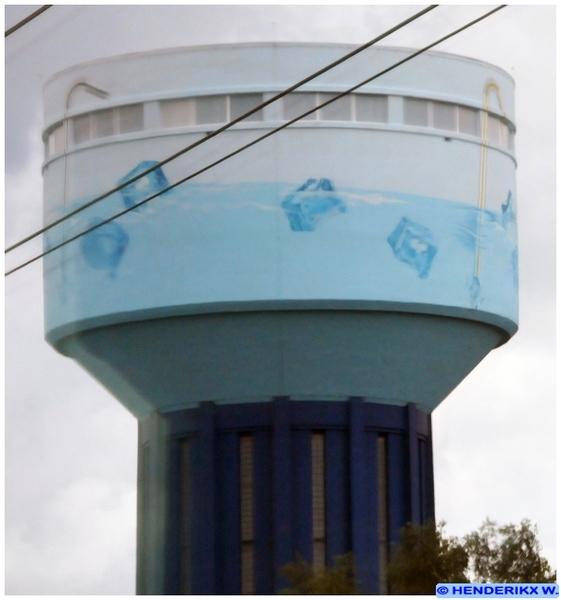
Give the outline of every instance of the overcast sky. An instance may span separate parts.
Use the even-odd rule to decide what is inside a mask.
[[[492,62],[516,78],[516,136],[520,279],[520,330],[508,344],[492,352],[433,413],[434,454],[437,520],[446,520],[448,533],[461,536],[477,528],[487,516],[503,524],[528,518],[537,525],[545,556],[555,563],[555,232],[555,6],[510,6],[436,49]],[[74,362],[57,354],[43,339],[41,264],[37,262],[6,278],[6,593],[14,594],[134,594],[136,494],[136,420],[109,394]],[[362,44],[417,11],[421,6],[338,5],[288,6],[86,6],[56,5],[6,39],[6,246],[42,226],[42,85],[51,74],[74,64],[111,55],[168,47],[242,41],[314,41]],[[387,40],[384,44],[419,48],[489,10],[485,7],[442,6]],[[7,6],[6,30],[39,6]],[[41,244],[36,239],[12,264],[41,251]]]

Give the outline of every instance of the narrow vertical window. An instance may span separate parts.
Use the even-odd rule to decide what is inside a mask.
[[[262,102],[263,94],[238,94],[230,96],[230,119],[233,120],[241,116],[252,109],[260,105]],[[263,114],[261,109],[245,119],[247,121],[263,121]]]
[[[429,102],[425,100],[410,98],[404,98],[404,121],[406,124],[420,126],[429,126],[428,111]]]
[[[351,95],[346,95],[320,109],[319,112],[319,119],[324,120],[351,121]],[[330,93],[321,93],[319,96],[319,104],[322,104],[336,97],[338,94]]]
[[[388,503],[387,482],[387,436],[383,435],[378,435],[378,442],[377,471],[378,509],[378,543],[379,565],[379,575],[380,581],[379,594],[388,594],[387,585],[388,545],[388,514],[387,507]]]
[[[325,434],[322,432],[314,432],[312,435],[312,445],[311,449],[312,465],[312,510],[313,532],[313,569],[315,573],[319,573],[326,568],[326,538],[325,515]]]
[[[363,122],[378,122],[383,123],[388,121],[388,102],[386,96],[382,96],[358,94],[355,96],[356,110],[356,121]]]
[[[284,118],[287,120],[295,119],[304,113],[312,109],[316,106],[316,93],[292,93],[294,94],[289,94],[283,98]],[[316,120],[316,113],[312,113],[302,118],[302,120]]]
[[[99,138],[111,136],[115,134],[114,117],[114,112],[111,108],[106,110],[99,111],[91,115],[93,121],[92,134],[92,138]]]
[[[505,122],[501,120],[500,125],[500,144],[508,149],[510,145],[510,134],[508,126]]]
[[[457,131],[457,106],[449,103],[439,102],[432,102],[433,118],[433,125],[435,128],[454,131]]]
[[[487,115],[487,127],[486,136],[488,141],[495,144],[501,144],[501,123],[500,119],[491,115]]]
[[[254,507],[253,498],[254,486],[253,463],[253,439],[251,434],[244,434],[240,436],[240,516],[241,538],[241,594],[254,594],[254,529],[253,525],[254,517]]]
[[[189,126],[196,124],[195,105],[195,99],[191,98],[179,99],[168,100],[160,102],[161,120],[163,128]]]
[[[63,151],[65,147],[65,130],[64,125],[59,125],[54,131],[54,138],[55,152],[58,153]]]
[[[46,151],[47,157],[51,156],[55,154],[63,151],[65,146],[65,129],[64,124],[60,124],[52,129],[47,137],[46,146]]]
[[[73,125],[73,138],[75,144],[79,144],[87,141],[91,139],[91,129],[90,114],[82,116],[72,119]]]
[[[117,108],[118,124],[118,129],[119,133],[131,133],[133,132],[142,131],[144,127],[144,109],[143,104],[136,104],[123,107]]]
[[[179,469],[180,475],[180,509],[179,513],[180,543],[180,594],[190,594],[191,590],[191,507],[192,500],[191,495],[191,442],[188,438],[180,441]]]
[[[488,114],[487,117],[486,139],[490,142],[507,148],[511,148],[511,133],[507,124],[504,120],[498,117]]]
[[[224,94],[219,96],[214,96],[198,97],[196,100],[196,120],[197,124],[206,124],[223,123],[227,122],[227,98]]]
[[[478,111],[468,107],[459,106],[459,130],[460,132],[475,136],[478,135]]]

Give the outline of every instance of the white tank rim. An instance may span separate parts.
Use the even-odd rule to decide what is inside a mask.
[[[171,55],[194,51],[193,52],[247,48],[299,48],[330,49],[335,48],[348,49],[349,52],[361,46],[360,45],[341,43],[315,42],[242,42],[238,43],[206,44],[189,46],[189,45],[127,53],[98,58],[73,65],[57,72],[46,79],[43,85],[43,89],[49,86],[50,82],[71,73],[75,70],[104,63],[119,62],[149,56],[170,54]],[[514,86],[516,81],[507,71],[491,63],[478,59],[442,51],[429,50],[422,55],[439,57],[460,62],[466,62],[494,70],[511,81]],[[373,46],[365,51],[394,51],[406,54],[416,52],[420,48],[401,46],[381,45]]]

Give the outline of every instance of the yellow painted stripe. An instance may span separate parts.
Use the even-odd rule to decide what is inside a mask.
[[[491,80],[486,85],[484,89],[484,110],[482,126],[482,143],[480,159],[480,176],[479,189],[478,208],[482,210],[485,208],[486,194],[487,160],[488,140],[488,129],[489,101],[491,92],[494,92],[497,97],[502,114],[506,117],[499,86],[495,81]],[[477,249],[475,267],[475,277],[479,277],[481,260],[481,213],[478,218],[477,237]]]

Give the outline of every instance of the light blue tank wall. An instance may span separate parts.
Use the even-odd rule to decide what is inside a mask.
[[[487,64],[432,52],[369,84],[360,91],[388,95],[390,122],[381,124],[338,121],[300,122],[243,153],[45,257],[45,307],[47,339],[65,353],[78,354],[76,333],[151,318],[227,312],[301,310],[388,311],[445,316],[493,326],[489,340],[470,357],[468,372],[484,354],[516,332],[518,316],[515,160],[511,148],[482,142],[482,137],[404,124],[403,97],[416,97],[464,105],[483,111],[485,104],[514,127],[513,82],[505,73]],[[216,125],[164,129],[161,125],[158,100],[214,94],[278,91],[351,50],[346,46],[262,45],[185,49],[125,57],[78,66],[54,77],[46,84],[46,129],[68,116],[144,101],[145,131],[97,139],[48,158],[44,165],[46,222],[53,220],[201,137]],[[46,248],[111,216],[281,124],[279,108],[269,107],[262,122],[242,124],[148,176],[145,180],[98,203],[47,234]],[[308,85],[306,91],[336,92],[346,89],[407,55],[408,50],[374,48]],[[112,95],[103,101],[78,88],[67,101],[73,85],[82,80],[107,89]],[[329,393],[329,389],[299,390],[266,390],[266,394]],[[452,388],[447,388],[427,403],[431,408]]]

